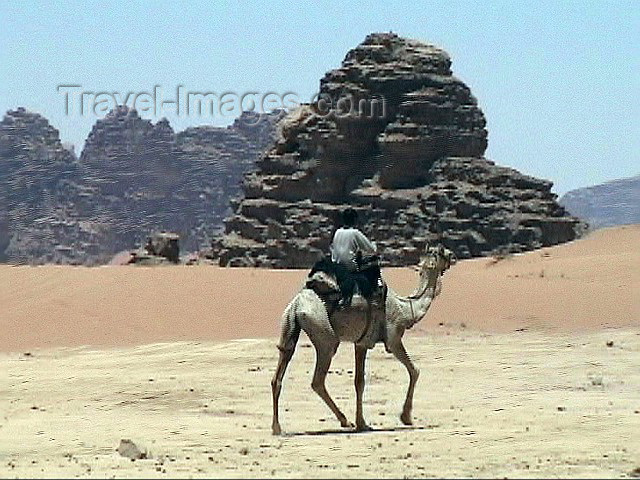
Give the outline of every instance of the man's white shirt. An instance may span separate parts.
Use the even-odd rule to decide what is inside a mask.
[[[362,251],[363,255],[376,253],[376,245],[368,239],[362,232],[355,228],[350,228],[341,227],[335,233],[331,247],[331,252],[332,260],[345,266],[350,270],[355,270],[356,266],[355,261],[355,255],[358,250]]]

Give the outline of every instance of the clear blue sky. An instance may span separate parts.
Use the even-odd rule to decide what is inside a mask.
[[[566,1],[499,2],[341,1],[306,3],[292,6],[290,2],[147,2],[137,1],[115,2],[4,2],[0,3],[0,111],[22,106],[45,115],[61,133],[62,140],[80,147],[97,117],[65,114],[64,98],[55,88],[60,84],[80,84],[85,91],[151,91],[156,84],[169,92],[181,84],[191,91],[238,92],[295,91],[303,100],[312,97],[324,72],[339,65],[346,52],[373,31],[389,31],[439,45],[452,55],[454,73],[469,85],[487,116],[489,133],[488,158],[530,174],[553,180],[557,192],[640,173],[640,1]],[[169,109],[164,112],[176,130],[203,123],[227,124],[231,118],[179,117]]]

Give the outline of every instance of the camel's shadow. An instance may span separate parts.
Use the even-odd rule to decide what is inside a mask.
[[[343,435],[352,434],[363,435],[381,433],[390,433],[406,431],[425,430],[431,429],[427,426],[398,426],[396,427],[374,428],[367,430],[358,431],[353,428],[341,428],[322,430],[314,430],[286,433],[282,436],[289,437],[316,436],[333,435]]]

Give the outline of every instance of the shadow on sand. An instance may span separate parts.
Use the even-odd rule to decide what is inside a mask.
[[[398,427],[378,428],[372,428],[369,430],[357,431],[353,428],[341,428],[325,430],[317,430],[289,433],[284,434],[283,436],[288,437],[311,436],[337,435],[352,434],[364,435],[368,434],[385,433],[389,433],[405,431],[426,430],[434,428],[430,426],[396,426]]]

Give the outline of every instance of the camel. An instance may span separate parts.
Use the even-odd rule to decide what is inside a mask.
[[[276,435],[282,434],[279,419],[279,400],[284,374],[293,355],[301,330],[307,334],[316,351],[316,363],[311,386],[333,412],[343,428],[354,428],[353,424],[349,422],[330,396],[325,386],[325,379],[340,342],[354,342],[355,351],[356,431],[371,430],[364,419],[362,403],[363,398],[365,365],[367,350],[373,347],[377,341],[383,341],[387,352],[392,353],[407,369],[409,376],[409,384],[400,419],[406,425],[412,425],[411,413],[414,391],[419,373],[406,351],[402,341],[403,334],[424,316],[441,289],[441,275],[456,261],[453,253],[442,246],[427,248],[427,255],[416,269],[419,273],[419,285],[411,295],[403,297],[389,289],[385,301],[384,317],[372,324],[380,327],[371,335],[367,333],[369,325],[366,313],[365,300],[358,296],[354,297],[351,307],[335,311],[330,318],[325,304],[320,296],[311,288],[302,288],[287,306],[282,316],[278,366],[271,382],[272,390],[273,410],[272,433]],[[362,343],[366,333],[370,343]]]

